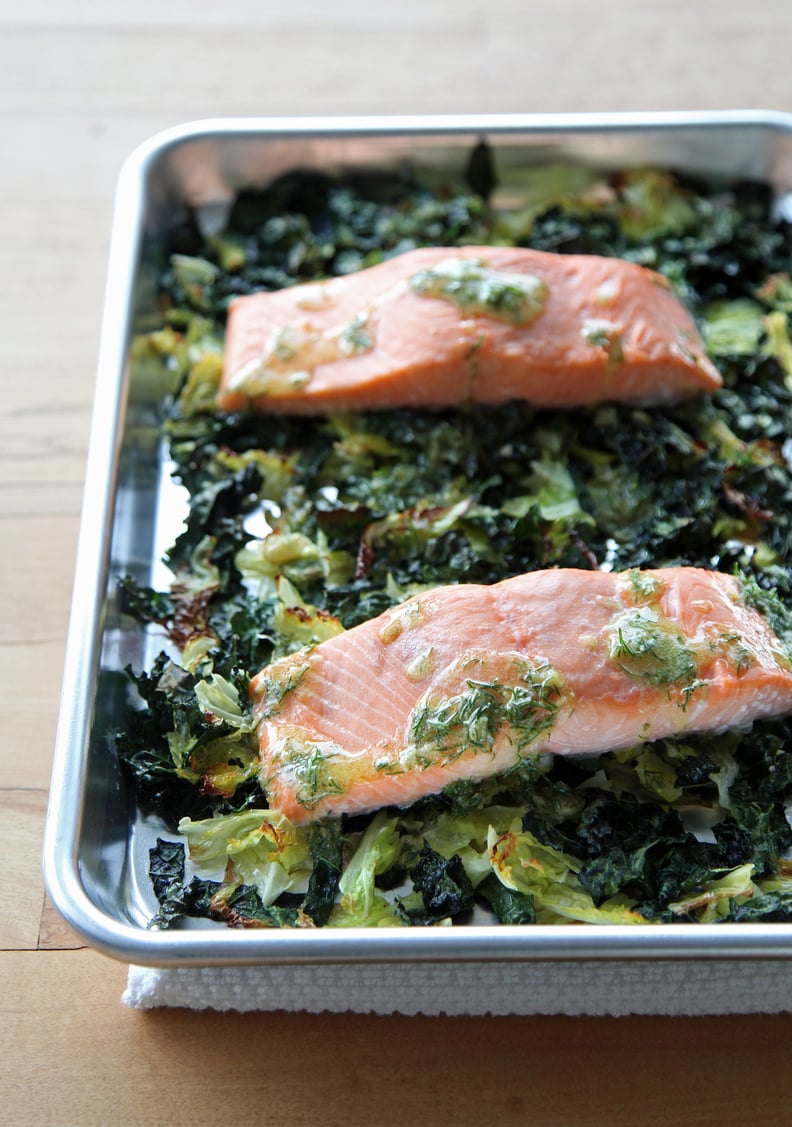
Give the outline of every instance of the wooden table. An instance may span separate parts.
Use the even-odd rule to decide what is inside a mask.
[[[0,665],[4,723],[0,757],[0,1115],[3,1123],[69,1125],[211,1123],[242,1119],[293,1124],[661,1124],[787,1123],[792,1120],[791,1016],[704,1018],[439,1018],[130,1011],[120,1004],[127,969],[83,947],[47,906],[40,877],[40,850],[58,702],[99,328],[113,186],[123,157],[160,127],[216,115],[658,109],[764,107],[792,111],[792,5],[786,0],[631,3],[579,0],[404,0],[385,6],[370,0],[264,2],[240,0],[230,8],[184,0],[60,4],[52,0],[0,1],[0,350],[4,383],[0,447],[0,514],[4,549]]]

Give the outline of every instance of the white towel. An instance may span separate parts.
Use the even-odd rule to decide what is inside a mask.
[[[329,1012],[471,1015],[544,1014],[627,1016],[631,1014],[692,1015],[743,1013],[775,1013],[792,1011],[792,962],[785,960],[649,960],[574,961],[269,965],[165,969],[131,966],[123,1003],[136,1008],[185,1007],[194,1009]]]

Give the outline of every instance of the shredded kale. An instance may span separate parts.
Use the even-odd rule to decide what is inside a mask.
[[[145,671],[127,671],[136,706],[115,741],[141,807],[173,832],[190,821],[190,846],[160,840],[150,859],[159,928],[196,916],[235,926],[393,926],[462,923],[483,907],[502,923],[772,921],[792,919],[789,802],[792,792],[791,720],[756,723],[751,731],[664,740],[608,755],[544,758],[525,753],[514,770],[479,783],[461,781],[407,809],[323,822],[306,830],[267,823],[248,690],[251,677],[270,662],[379,614],[425,587],[459,581],[488,583],[547,566],[624,570],[683,563],[738,574],[743,599],[769,619],[788,658],[792,657],[792,338],[792,228],[774,213],[770,190],[760,183],[706,183],[650,169],[597,177],[588,170],[556,167],[525,172],[522,203],[504,210],[495,191],[504,178],[484,142],[471,153],[466,184],[429,182],[416,173],[289,173],[265,188],[239,192],[224,231],[206,236],[194,214],[170,232],[161,268],[162,325],[136,339],[133,360],[161,377],[173,478],[188,493],[187,519],[167,555],[174,583],[162,592],[125,577],[119,587],[119,608],[171,646]],[[693,313],[725,381],[720,393],[652,410],[617,404],[560,412],[538,411],[525,404],[429,411],[403,409],[309,419],[214,411],[227,304],[237,295],[348,273],[415,247],[494,243],[627,258],[662,272]],[[416,716],[416,750],[449,758],[465,746],[489,750],[502,725],[529,733],[553,720],[552,692],[471,680],[455,700]],[[623,663],[657,682],[695,685],[695,666],[686,650],[639,614],[613,643]],[[200,842],[210,842],[214,871],[202,871]]]
[[[405,914],[410,923],[425,925],[458,917],[472,906],[473,888],[460,857],[456,854],[447,860],[425,843],[410,874],[415,891],[421,894],[421,908],[405,909]]]
[[[335,820],[327,823],[318,823],[312,828],[310,846],[313,865],[308,887],[302,906],[303,913],[312,920],[316,926],[323,926],[327,923],[337,896],[340,877],[343,869],[343,851],[344,845],[339,823]]]
[[[529,894],[521,893],[508,888],[502,884],[494,874],[489,874],[478,888],[478,892],[490,906],[499,923],[506,925],[532,924],[536,922],[535,906],[533,897]]]
[[[168,841],[158,838],[155,846],[149,852],[149,874],[155,895],[159,904],[159,911],[152,920],[151,926],[166,929],[175,921],[186,914],[184,895],[185,867],[185,848],[182,843]]]

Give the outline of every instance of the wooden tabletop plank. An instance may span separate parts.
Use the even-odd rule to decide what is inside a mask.
[[[584,0],[533,0],[530,5],[509,2],[469,5],[434,1],[389,7],[387,19],[375,5],[336,4],[331,19],[314,5],[272,6],[253,17],[202,24],[167,7],[156,19],[134,18],[116,3],[108,5],[113,15],[73,21],[53,2],[54,20],[18,18],[7,23],[0,45],[0,90],[19,101],[23,122],[57,117],[103,126],[105,143],[113,145],[113,130],[106,123],[146,113],[156,117],[166,105],[172,120],[208,115],[434,111],[581,111],[623,109],[782,105],[790,83],[784,66],[766,66],[767,53],[790,32],[792,16],[784,0],[765,0],[758,8],[735,2],[692,4],[680,0],[625,6],[617,0],[593,6]],[[77,81],[72,61],[84,43]]]
[[[744,1017],[738,1025],[728,1018],[641,1018],[499,1017],[465,1018],[346,1015],[199,1013],[183,1010],[138,1012],[120,1005],[125,969],[90,951],[48,952],[0,956],[0,985],[7,1013],[14,1016],[14,1071],[4,1104],[5,1122],[95,1125],[214,1124],[231,1115],[303,1127],[376,1123],[381,1127],[402,1127],[406,1123],[445,1125],[483,1124],[596,1127],[615,1122],[666,1126],[672,1114],[687,1126],[788,1123],[792,1108],[787,1066],[792,1017]],[[0,1060],[11,1050],[7,1023],[0,1027]],[[746,1043],[762,1067],[755,1072],[744,1059]],[[41,1079],[46,1041],[46,1082]]]
[[[0,857],[14,859],[12,864],[0,865],[0,903],[4,906],[0,916],[0,951],[35,950],[38,944],[44,897],[41,873],[41,842],[47,797],[45,790],[0,790]]]

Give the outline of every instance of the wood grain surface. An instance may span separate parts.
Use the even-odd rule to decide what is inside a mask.
[[[207,1124],[230,1122],[309,1124],[683,1124],[792,1123],[792,1017],[660,1018],[448,1018],[135,1012],[120,1005],[127,969],[83,947],[46,901],[40,876],[40,854],[81,501],[114,186],[124,156],[157,130],[191,119],[229,115],[438,112],[517,112],[735,108],[792,109],[792,6],[788,0],[667,0],[663,2],[564,0],[405,0],[387,5],[371,0],[209,3],[100,0],[0,0],[0,332],[3,390],[0,406],[0,534],[3,546],[0,663],[3,722],[0,759],[0,1120],[8,1125]]]

